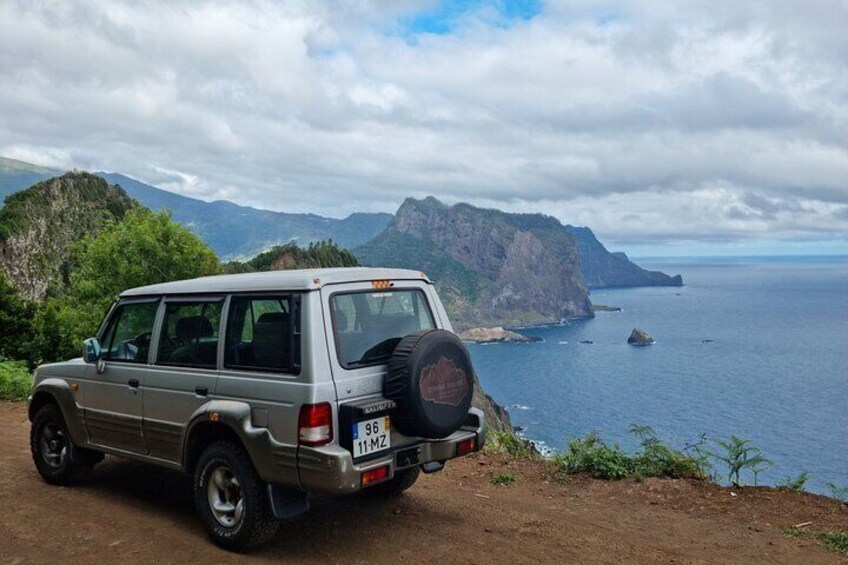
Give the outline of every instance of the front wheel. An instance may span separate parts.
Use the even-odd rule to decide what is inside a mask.
[[[31,452],[34,464],[39,473],[46,482],[57,485],[68,485],[75,479],[89,472],[96,461],[93,457],[86,457],[88,452],[74,445],[70,437],[62,413],[56,405],[48,404],[39,409],[32,421],[30,439]]]
[[[239,445],[226,441],[219,441],[208,446],[199,457],[194,479],[194,493],[197,510],[212,540],[223,548],[236,551],[247,549],[266,542],[275,535],[280,523],[274,518],[269,502],[266,484],[261,481],[244,449]]]

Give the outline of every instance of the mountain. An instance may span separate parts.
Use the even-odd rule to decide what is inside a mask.
[[[169,192],[116,173],[96,173],[111,183],[121,185],[133,199],[154,210],[167,209],[172,211],[174,219],[197,233],[223,260],[250,257],[275,245],[291,241],[304,245],[314,241],[331,240],[344,247],[351,248],[372,239],[384,229],[391,219],[392,215],[381,213],[355,213],[343,219],[332,219],[313,214],[294,214],[264,210],[238,205],[228,201],[207,202]]]
[[[37,183],[52,177],[60,175],[61,171],[55,170],[8,158],[0,157],[0,202],[11,194],[27,188]]]
[[[622,252],[610,253],[588,227],[575,227],[568,224],[564,229],[576,240],[580,255],[580,268],[584,283],[588,288],[607,287],[664,286],[682,286],[683,282],[681,275],[671,276],[661,272],[645,270],[634,263]]]
[[[372,241],[353,250],[362,265],[422,269],[435,280],[447,310],[457,327],[505,325],[511,326],[553,323],[567,318],[592,317],[591,305],[579,271],[578,249],[573,239],[556,219],[539,214],[512,214],[460,204],[448,207],[431,196],[423,200],[406,199],[387,229]]]
[[[8,196],[0,213],[0,269],[25,298],[32,300],[43,300],[52,289],[61,286],[68,269],[68,260],[70,247],[85,236],[95,235],[110,221],[119,220],[132,205],[132,201],[120,187],[108,184],[103,178],[87,173],[67,173],[62,176],[43,181],[27,189]]]
[[[121,187],[133,198],[152,210],[168,209],[172,211],[174,219],[194,231],[224,260],[250,257],[273,246],[292,241],[303,245],[320,240],[332,240],[345,248],[351,248],[370,240],[384,230],[393,216],[382,213],[355,213],[343,219],[328,218],[313,214],[294,214],[264,210],[223,201],[208,202],[184,196],[154,187],[121,174],[100,172],[95,174]],[[0,199],[46,179],[60,175],[61,171],[50,169],[11,159],[0,157]]]

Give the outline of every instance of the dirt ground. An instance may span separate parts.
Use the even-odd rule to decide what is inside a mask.
[[[30,460],[25,404],[4,402],[0,404],[0,501],[0,564],[55,563],[289,563],[848,563],[848,558],[823,548],[815,540],[786,536],[784,528],[811,521],[810,531],[848,530],[848,509],[836,501],[813,495],[752,487],[731,495],[731,490],[695,482],[662,480],[606,482],[581,477],[561,486],[549,480],[543,464],[491,454],[478,455],[450,463],[443,473],[424,477],[400,499],[379,503],[363,496],[315,498],[310,515],[286,524],[274,542],[245,556],[228,553],[210,544],[193,512],[189,480],[180,474],[109,457],[87,479],[72,488],[51,487],[40,480]],[[497,473],[515,474],[515,484],[494,487],[489,480]]]

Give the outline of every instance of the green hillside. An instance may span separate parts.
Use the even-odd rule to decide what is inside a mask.
[[[0,211],[0,268],[12,285],[19,289],[23,297],[32,300],[43,300],[51,291],[62,287],[69,268],[70,247],[84,237],[95,235],[111,223],[122,218],[134,203],[120,187],[108,185],[104,179],[87,173],[67,173],[61,176],[47,180],[7,197],[5,205]]]
[[[323,241],[315,243],[310,243],[307,248],[302,248],[293,243],[275,247],[247,261],[232,261],[224,264],[225,271],[229,273],[240,273],[262,271],[297,269],[307,269],[341,267],[354,267],[359,265],[355,256],[349,251],[340,247],[331,241]]]

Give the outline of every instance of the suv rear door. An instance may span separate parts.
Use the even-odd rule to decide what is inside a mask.
[[[183,437],[190,419],[197,409],[207,402],[214,391],[218,370],[219,344],[222,333],[224,296],[205,296],[201,297],[169,297],[165,299],[158,325],[156,355],[147,375],[144,394],[144,428],[148,443],[150,456],[174,462],[180,461]]]

